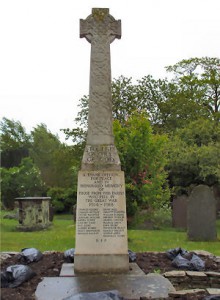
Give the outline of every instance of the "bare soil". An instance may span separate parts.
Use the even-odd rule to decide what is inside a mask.
[[[30,300],[35,299],[34,296],[37,285],[41,282],[43,277],[55,277],[59,276],[62,264],[65,262],[64,258],[63,253],[59,252],[50,252],[43,255],[43,257],[40,261],[29,264],[31,268],[36,274],[32,279],[24,283],[16,288],[1,288],[1,300]],[[174,269],[171,264],[171,260],[168,259],[165,253],[144,252],[146,253],[136,253],[137,258],[136,262],[139,266],[145,273],[160,272],[161,274],[167,271],[175,270]],[[210,257],[199,256],[205,261],[205,271],[220,271],[220,263],[217,263]],[[1,266],[1,270],[5,271],[7,267],[16,264],[21,264],[18,260],[18,255],[14,255],[2,262]],[[192,298],[186,298],[189,299],[204,299],[204,293]]]

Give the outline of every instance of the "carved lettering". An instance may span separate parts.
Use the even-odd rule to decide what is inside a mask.
[[[97,243],[105,241],[107,242],[109,238],[126,237],[126,210],[121,209],[120,200],[121,197],[125,198],[125,191],[124,182],[120,178],[121,172],[108,172],[103,171],[97,172],[83,172],[79,184],[78,194],[81,200],[78,204],[81,208],[78,208],[77,225],[77,235],[96,235]],[[102,189],[99,187],[105,187]]]

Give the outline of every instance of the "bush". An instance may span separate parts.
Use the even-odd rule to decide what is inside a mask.
[[[76,204],[77,194],[76,190],[69,188],[68,189],[64,188],[56,187],[52,187],[54,188],[50,188],[47,193],[48,196],[51,197],[52,205],[54,209],[55,212],[59,213],[68,212],[72,212],[73,206]]]
[[[21,164],[17,167],[13,167],[8,169],[4,168],[1,168],[1,182],[2,192],[1,194],[3,206],[8,209],[13,209],[14,205],[14,198],[19,197],[36,196],[36,195],[40,196],[45,193],[45,188],[44,184],[41,179],[40,171],[29,157],[22,159]]]
[[[172,225],[172,214],[171,207],[167,204],[165,204],[160,207],[140,210],[138,210],[129,227],[139,229],[155,229],[155,230],[167,227],[171,227]]]
[[[120,157],[122,169],[125,173],[126,192],[127,210],[128,217],[134,216],[138,208],[147,207],[159,207],[163,204],[169,202],[170,196],[170,191],[167,182],[167,175],[164,169],[166,162],[165,144],[168,142],[166,136],[158,135],[154,135],[146,113],[134,112],[123,125],[116,120],[114,122],[114,127],[115,141]]]

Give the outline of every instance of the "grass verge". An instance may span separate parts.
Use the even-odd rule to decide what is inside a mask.
[[[18,220],[8,219],[3,219],[1,216],[1,251],[19,251],[23,248],[34,247],[42,251],[50,250],[63,251],[75,247],[75,225],[70,215],[59,215],[54,218],[53,224],[49,229],[35,232],[20,232],[16,231],[16,227],[18,224]],[[155,251],[165,251],[171,248],[180,247],[187,250],[206,250],[216,255],[220,256],[220,220],[217,221],[218,240],[213,242],[195,242],[187,240],[187,236],[186,232],[171,228],[167,228],[159,230],[128,230],[128,241],[129,249],[136,252]]]

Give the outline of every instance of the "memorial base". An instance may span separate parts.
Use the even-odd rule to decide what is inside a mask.
[[[129,268],[129,259],[128,254],[121,254],[91,255],[75,254],[74,257],[74,270],[76,274],[97,273],[121,273],[128,272]]]
[[[120,273],[127,272],[129,267],[128,251],[127,232],[126,204],[125,193],[125,189],[124,172],[120,171],[109,171],[98,170],[96,171],[79,171],[77,197],[76,224],[75,254],[74,257],[74,268],[77,273]]]
[[[39,231],[47,229],[51,226],[51,222],[50,224],[44,225],[38,225],[30,226],[20,225],[16,226],[16,229],[17,231],[26,232]]]

